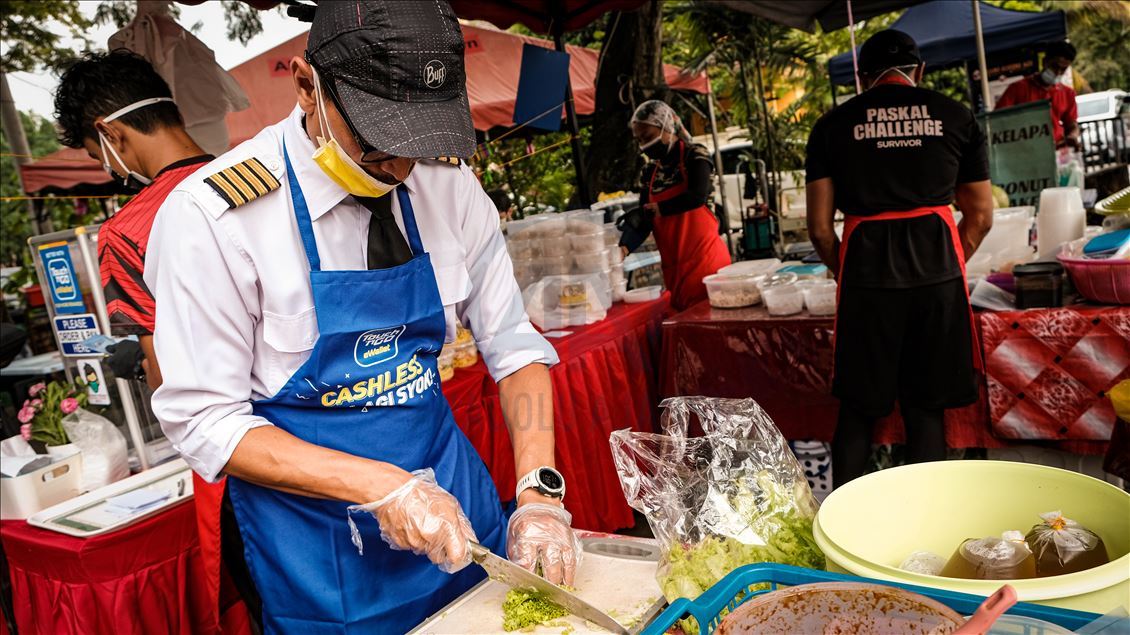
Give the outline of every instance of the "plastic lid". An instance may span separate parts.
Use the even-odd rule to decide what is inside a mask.
[[[787,272],[785,273],[777,273],[766,276],[759,285],[762,289],[794,284],[799,280],[797,273]]]
[[[1018,265],[1013,268],[1013,276],[1018,277],[1044,275],[1061,275],[1065,272],[1063,266],[1057,262],[1038,262]]]

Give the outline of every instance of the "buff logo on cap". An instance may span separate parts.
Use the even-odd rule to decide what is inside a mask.
[[[424,69],[424,82],[426,86],[433,89],[438,88],[443,85],[446,77],[446,67],[438,60],[431,60],[426,65]]]
[[[355,362],[362,367],[372,366],[395,358],[398,354],[398,340],[405,330],[404,325],[391,328],[371,330],[364,333],[358,338],[355,347]]]

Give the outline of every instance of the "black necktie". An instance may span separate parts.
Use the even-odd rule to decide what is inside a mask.
[[[391,193],[377,198],[356,197],[357,201],[371,212],[372,216],[369,223],[367,249],[367,269],[386,269],[406,263],[412,258],[412,253],[391,212]]]

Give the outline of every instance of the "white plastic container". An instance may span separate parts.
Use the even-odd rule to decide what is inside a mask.
[[[834,315],[836,311],[837,299],[837,286],[835,281],[831,280],[811,281],[803,287],[804,304],[811,315],[818,316]]]
[[[996,264],[996,255],[1010,249],[1028,246],[1030,230],[1035,212],[1035,207],[1030,206],[1002,208],[994,210],[993,226],[983,240],[973,257],[987,254],[990,258],[990,264]]]
[[[614,245],[607,248],[609,266],[622,265],[623,261],[623,255],[619,245]]]
[[[782,266],[781,260],[775,258],[752,260],[733,263],[720,269],[717,273],[725,276],[766,274],[776,270]]]
[[[710,306],[717,308],[738,308],[751,306],[761,301],[761,294],[757,286],[757,276],[749,275],[726,276],[719,273],[705,277],[703,281],[707,290]]]
[[[590,254],[604,251],[606,248],[603,229],[598,229],[594,230],[589,230],[584,233],[571,233],[569,236],[569,243],[573,252],[578,253]]]
[[[610,283],[614,285],[621,281],[626,281],[626,277],[623,268],[623,264],[614,264],[609,267],[609,277]]]
[[[570,235],[603,232],[604,220],[604,214],[603,210],[598,210],[580,209],[566,212],[562,215],[567,219],[567,230]]]
[[[657,300],[662,294],[662,286],[655,285],[627,291],[624,295],[624,303],[642,303]]]
[[[1041,192],[1040,202],[1037,217],[1037,234],[1038,256],[1039,260],[1053,260],[1064,243],[1083,237],[1086,223],[1082,198],[1078,187],[1047,188]]]
[[[507,249],[512,259],[532,259],[541,256],[541,241],[536,239],[518,238],[511,238],[507,240]]]
[[[617,228],[615,223],[606,223],[603,225],[604,239],[605,245],[608,247],[618,246],[621,236],[621,231]]]
[[[627,281],[621,277],[619,280],[611,281],[613,300],[615,302],[622,302],[627,291]]]
[[[56,457],[56,462],[27,474],[17,477],[0,479],[0,520],[25,519],[42,510],[80,495],[82,482],[82,452],[63,458]]]
[[[532,231],[535,227],[546,220],[547,216],[543,215],[537,215],[522,219],[509,221],[506,226],[507,234],[508,238],[512,239],[529,240],[538,237],[536,232]]]
[[[778,284],[762,288],[761,293],[770,316],[785,316],[799,314],[804,309],[804,296],[801,288],[795,284]]]
[[[571,241],[563,236],[556,238],[545,238],[539,240],[541,255],[545,257],[555,257],[568,256],[572,250]]]
[[[574,268],[574,272],[580,274],[592,274],[604,272],[608,269],[609,263],[606,249],[593,253],[575,253],[573,256]]]
[[[536,265],[541,276],[568,275],[572,268],[572,259],[568,256],[555,256],[553,257],[544,257],[537,260]]]

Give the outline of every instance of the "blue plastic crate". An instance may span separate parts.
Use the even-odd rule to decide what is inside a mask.
[[[787,565],[763,563],[743,566],[733,571],[693,601],[685,598],[676,600],[646,628],[640,635],[661,635],[686,616],[694,616],[703,635],[713,633],[720,623],[724,612],[731,611],[749,599],[780,588],[819,582],[863,582],[898,587],[933,599],[942,603],[964,616],[973,614],[985,599],[981,596],[808,569]],[[1047,621],[1074,631],[1101,617],[1097,614],[1027,603],[1018,603],[1006,613]],[[755,585],[769,584],[769,589],[751,590]]]

